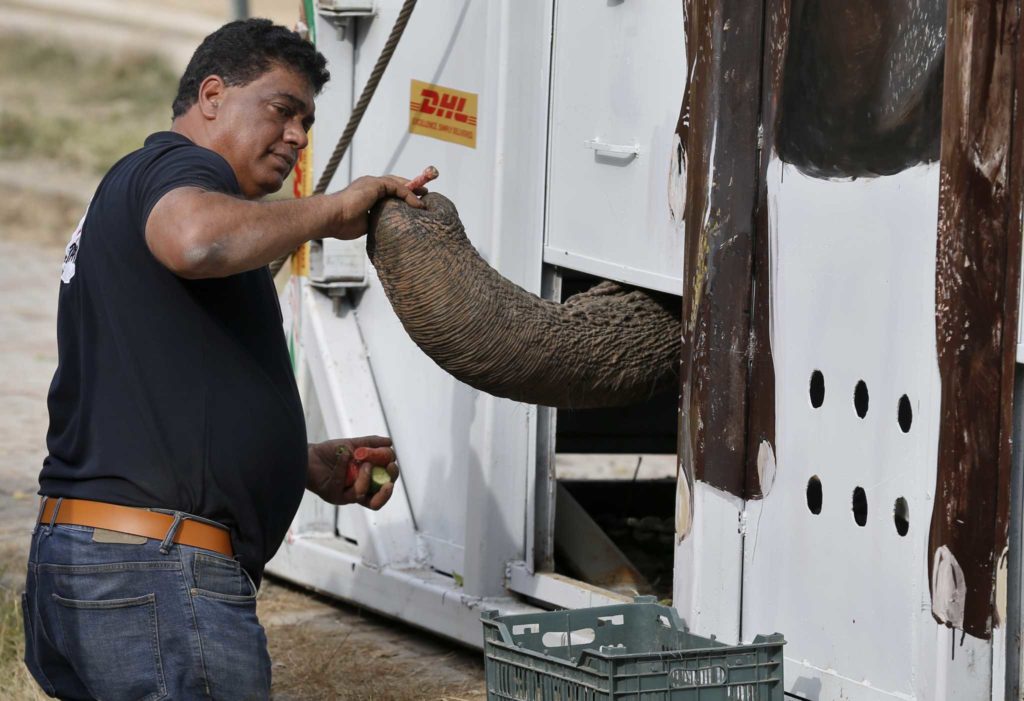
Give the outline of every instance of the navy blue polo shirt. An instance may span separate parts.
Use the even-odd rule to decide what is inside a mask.
[[[303,495],[307,458],[304,418],[283,331],[277,294],[267,267],[218,279],[188,280],[178,277],[154,258],[145,241],[145,223],[154,204],[171,189],[187,186],[241,196],[232,168],[219,154],[196,145],[180,134],[162,131],[147,138],[144,147],[120,160],[104,177],[66,253],[60,286],[57,324],[58,366],[49,391],[48,453],[40,477],[40,494],[96,500],[131,506],[175,509],[211,519],[230,527],[236,556],[256,581],[284,537]]]

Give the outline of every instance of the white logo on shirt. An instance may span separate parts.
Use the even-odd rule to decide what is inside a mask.
[[[88,206],[86,212],[80,220],[66,248],[61,274],[61,281],[68,284],[74,276],[76,271],[76,260],[80,244],[80,240],[86,217],[88,213]]]

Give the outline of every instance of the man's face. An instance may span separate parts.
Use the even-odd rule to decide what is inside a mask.
[[[314,90],[307,79],[289,68],[276,66],[248,85],[227,87],[218,106],[214,129],[214,149],[226,159],[233,169],[245,198],[254,199],[278,191],[297,160],[299,152],[308,144],[307,132],[314,120]]]

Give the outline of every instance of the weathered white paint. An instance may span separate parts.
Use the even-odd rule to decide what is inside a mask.
[[[698,481],[694,485],[691,532],[676,546],[674,570],[673,604],[687,624],[696,633],[706,636],[714,635],[724,642],[735,643],[740,640],[740,609],[743,562],[743,535],[746,521],[742,500]]]
[[[693,517],[693,499],[688,480],[681,474],[677,477],[676,488],[675,519],[675,532],[678,543],[688,537],[692,529]]]
[[[969,637],[938,649],[942,637],[931,611],[927,557],[937,452],[939,383],[934,322],[934,289],[938,183],[938,165],[915,168],[893,176],[852,181],[828,181],[809,178],[775,160],[769,165],[768,186],[772,242],[772,344],[776,373],[776,473],[764,500],[748,502],[743,577],[743,639],[778,630],[787,636],[787,690],[809,699],[952,698],[987,698],[991,669],[991,644]],[[825,376],[825,404],[816,410],[809,401],[809,379],[816,368]],[[824,496],[820,515],[810,513],[805,494],[811,475],[819,476]],[[905,537],[898,536],[893,519],[895,501],[902,496],[909,503],[910,529]],[[913,404],[913,425],[907,434],[897,424],[898,400],[905,392]],[[866,524],[858,527],[851,509],[854,488],[865,490],[868,506]],[[868,413],[859,419],[853,404],[854,387],[863,379],[869,388]]]
[[[949,549],[944,544],[936,550],[933,558],[932,581],[932,612],[940,622],[959,629],[963,625],[966,588],[964,574],[958,562]]]
[[[760,485],[763,497],[767,497],[775,483],[776,473],[776,464],[774,451],[771,445],[768,441],[762,441],[759,446],[757,458],[757,466]]]
[[[673,134],[671,149],[671,157],[668,176],[668,200],[670,213],[674,224],[678,227],[682,226],[684,222],[686,203],[686,153],[677,134]]]

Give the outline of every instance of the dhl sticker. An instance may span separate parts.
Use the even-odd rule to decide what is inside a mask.
[[[476,147],[478,95],[420,81],[411,80],[410,112],[409,129],[410,133],[426,136],[474,148]]]

